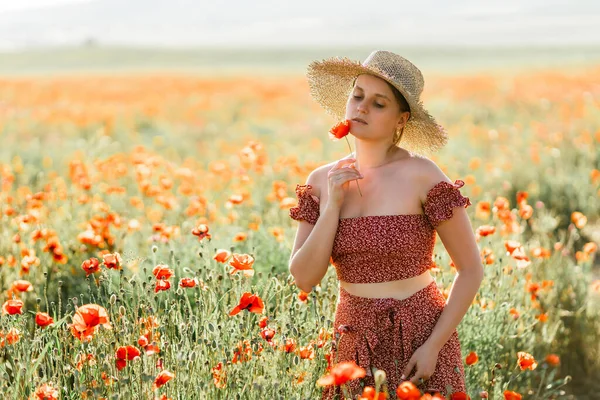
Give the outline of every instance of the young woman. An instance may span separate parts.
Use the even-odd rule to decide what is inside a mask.
[[[353,393],[360,393],[363,386],[374,386],[374,372],[379,369],[385,370],[389,393],[395,393],[397,386],[405,380],[410,380],[425,392],[447,395],[459,391],[466,392],[461,350],[456,328],[474,299],[483,278],[483,267],[466,208],[472,203],[459,190],[464,184],[462,180],[451,181],[436,164],[423,154],[440,149],[448,141],[446,132],[423,107],[420,98],[424,83],[420,70],[403,57],[389,51],[373,51],[363,63],[337,57],[310,64],[307,74],[312,95],[328,112],[339,120],[350,120],[350,132],[355,138],[355,152],[342,159],[320,167],[310,173],[305,185],[296,185],[298,205],[290,209],[290,218],[300,221],[288,267],[298,287],[308,293],[321,281],[332,259],[339,282],[339,295],[334,324],[337,339],[333,354],[334,363],[352,361],[366,369],[366,377],[347,383]],[[430,274],[437,231],[458,272],[447,301]],[[338,387],[330,386],[323,390],[322,399],[330,399],[341,393]]]

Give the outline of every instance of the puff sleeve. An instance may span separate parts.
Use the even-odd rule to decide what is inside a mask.
[[[445,181],[441,181],[429,190],[423,208],[425,214],[430,223],[434,228],[438,226],[440,222],[452,218],[454,207],[462,207],[467,208],[471,203],[469,198],[462,195],[459,190],[465,183],[461,180],[455,180],[454,184]]]
[[[319,201],[318,197],[312,195],[312,187],[310,184],[302,185],[297,184],[295,191],[298,201],[298,205],[289,209],[289,215],[292,219],[299,220],[303,220],[313,225],[315,224],[320,214]]]

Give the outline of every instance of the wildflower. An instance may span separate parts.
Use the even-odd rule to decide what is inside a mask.
[[[468,365],[472,365],[478,362],[478,356],[476,352],[472,351],[471,351],[466,358],[465,363]]]
[[[41,327],[45,327],[50,325],[54,323],[53,319],[49,314],[41,312],[37,312],[35,317],[35,321],[37,325]]]
[[[526,352],[519,352],[517,353],[518,359],[518,364],[521,370],[523,370],[528,369],[533,370],[537,367],[537,363],[533,356],[530,354]]]
[[[155,293],[157,293],[160,291],[168,290],[171,286],[170,287],[170,282],[167,280],[158,279],[156,282],[155,287]]]
[[[267,342],[270,342],[273,338],[276,332],[274,329],[266,327],[266,328],[261,329],[260,334]]]
[[[286,338],[285,342],[282,348],[283,351],[287,353],[291,353],[295,351],[297,346],[296,340],[293,338]]]
[[[377,394],[376,389],[371,386],[365,386],[363,390],[362,394],[359,400],[384,400],[388,398],[387,394],[383,392],[381,392]]]
[[[22,308],[24,304],[21,300],[17,299],[11,299],[13,300],[8,300],[3,304],[2,309],[2,314],[4,315],[8,314],[9,315],[22,314]]]
[[[33,286],[29,281],[25,280],[17,280],[12,283],[11,287],[12,291],[19,292],[28,292],[33,291]]]
[[[86,273],[86,277],[93,273],[100,271],[100,264],[98,259],[94,257],[91,258],[83,261],[81,267]]]
[[[129,345],[127,346],[121,346],[117,349],[116,354],[116,358],[119,359],[125,359],[129,361],[133,360],[135,357],[139,357],[141,353],[139,349],[134,346]]]
[[[157,279],[162,280],[166,280],[173,276],[174,272],[172,269],[168,268],[168,266],[164,264],[159,264],[153,268],[153,274]]]
[[[353,361],[345,361],[337,364],[332,368],[331,373],[322,377],[317,380],[317,385],[322,386],[327,386],[334,385],[338,386],[346,383],[351,380],[361,378],[366,375],[366,370],[359,366]]]
[[[53,387],[52,383],[44,383],[36,389],[34,393],[38,400],[58,400],[59,394],[59,390]]]
[[[259,326],[260,328],[264,328],[266,327],[268,322],[268,317],[266,316],[264,316],[260,318],[259,322]]]
[[[397,398],[400,400],[419,400],[421,396],[420,390],[410,381],[403,381],[398,387],[396,391]]]
[[[298,352],[299,355],[301,359],[307,359],[311,360],[315,358],[315,352],[313,347],[311,343],[308,345],[300,348]]]
[[[516,392],[508,390],[505,390],[503,394],[505,400],[520,400],[522,399],[522,395]]]
[[[298,292],[298,299],[302,302],[307,302],[308,297],[308,293],[305,292],[301,290],[299,294]]]
[[[139,357],[141,353],[139,349],[134,346],[129,345],[127,346],[120,346],[116,351],[116,358],[115,363],[118,370],[122,370],[126,366],[126,362],[132,360],[136,357]]]
[[[106,310],[101,306],[94,304],[88,304],[78,307],[72,319],[72,324],[69,325],[73,336],[83,341],[88,341],[92,339],[97,326],[101,325],[107,329],[112,329]]]
[[[182,278],[179,282],[179,286],[182,287],[191,288],[195,287],[197,283],[195,278]]]
[[[240,254],[234,253],[231,260],[229,261],[229,265],[233,267],[230,274],[234,274],[239,271],[242,271],[245,276],[250,277],[254,275],[254,271],[252,268],[253,262],[254,264],[254,259],[251,255],[247,254]]]
[[[209,228],[208,225],[204,224],[199,224],[198,226],[192,229],[192,234],[198,237],[199,241],[205,238],[210,239],[211,239],[211,235],[208,232]]]
[[[2,331],[0,331],[0,348],[4,347],[7,343],[10,345],[14,344],[18,342],[20,338],[20,331],[17,329],[13,327],[6,334]]]
[[[497,231],[496,230],[495,226],[487,225],[482,225],[476,229],[476,234],[483,237],[488,236],[495,233]]]
[[[167,370],[162,370],[157,376],[155,380],[153,385],[153,389],[156,389],[162,386],[175,377],[175,375],[171,372]]]
[[[560,358],[558,355],[554,354],[548,354],[545,359],[545,360],[548,364],[552,366],[556,366],[560,364]]]
[[[578,229],[581,229],[586,225],[587,221],[587,217],[583,214],[580,212],[575,211],[571,215],[571,220],[575,225]]]
[[[218,249],[216,253],[213,257],[213,259],[217,261],[217,262],[224,263],[231,257],[231,252],[225,249]]]
[[[122,259],[119,253],[115,252],[116,253],[108,254],[104,254],[103,257],[103,261],[106,268],[119,270],[121,267]]]
[[[219,362],[216,366],[211,368],[211,372],[213,377],[214,386],[220,389],[225,388],[226,384],[226,377],[222,362]]]
[[[262,313],[264,309],[264,304],[261,298],[257,294],[253,294],[248,292],[244,292],[242,296],[239,303],[229,314],[231,316],[238,314],[241,311],[245,309],[250,312],[257,313]]]

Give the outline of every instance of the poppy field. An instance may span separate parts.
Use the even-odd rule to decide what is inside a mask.
[[[197,76],[187,73],[122,73],[0,77],[0,306],[0,393],[7,399],[319,399],[323,385],[341,385],[348,399],[442,399],[406,382],[397,388],[387,388],[384,371],[377,374],[378,386],[350,394],[343,383],[365,375],[360,367],[335,362],[330,351],[343,333],[332,331],[338,286],[333,268],[309,294],[297,289],[287,268],[297,225],[287,214],[297,204],[294,190],[314,168],[347,155],[346,142],[333,143],[327,134],[334,122],[310,97],[305,76]],[[451,135],[447,147],[431,157],[451,179],[465,180],[461,191],[474,205],[468,208],[486,274],[478,294],[458,328],[469,393],[450,394],[446,399],[600,399],[600,263],[598,255],[600,225],[600,67],[589,66],[575,70],[543,69],[501,73],[427,74],[422,102]],[[446,298],[457,272],[439,238],[430,270]]]

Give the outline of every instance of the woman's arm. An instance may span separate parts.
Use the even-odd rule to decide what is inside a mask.
[[[470,307],[478,291],[484,276],[483,266],[480,253],[466,208],[458,206],[452,208],[452,216],[442,221],[436,226],[436,230],[458,273],[451,287],[447,303],[427,342],[431,345],[439,349],[445,344]],[[434,162],[428,160],[426,167],[422,169],[424,173],[422,177],[423,187],[422,199],[425,200],[427,195],[426,189],[432,187],[441,181],[452,182]]]
[[[300,289],[308,293],[320,282],[326,273],[329,265],[333,244],[339,221],[340,209],[328,205],[320,215],[315,225],[300,220],[299,223],[289,264],[289,270]],[[320,198],[320,175],[328,172],[323,166],[314,171],[308,176],[306,184],[310,184],[315,189],[312,194]]]

